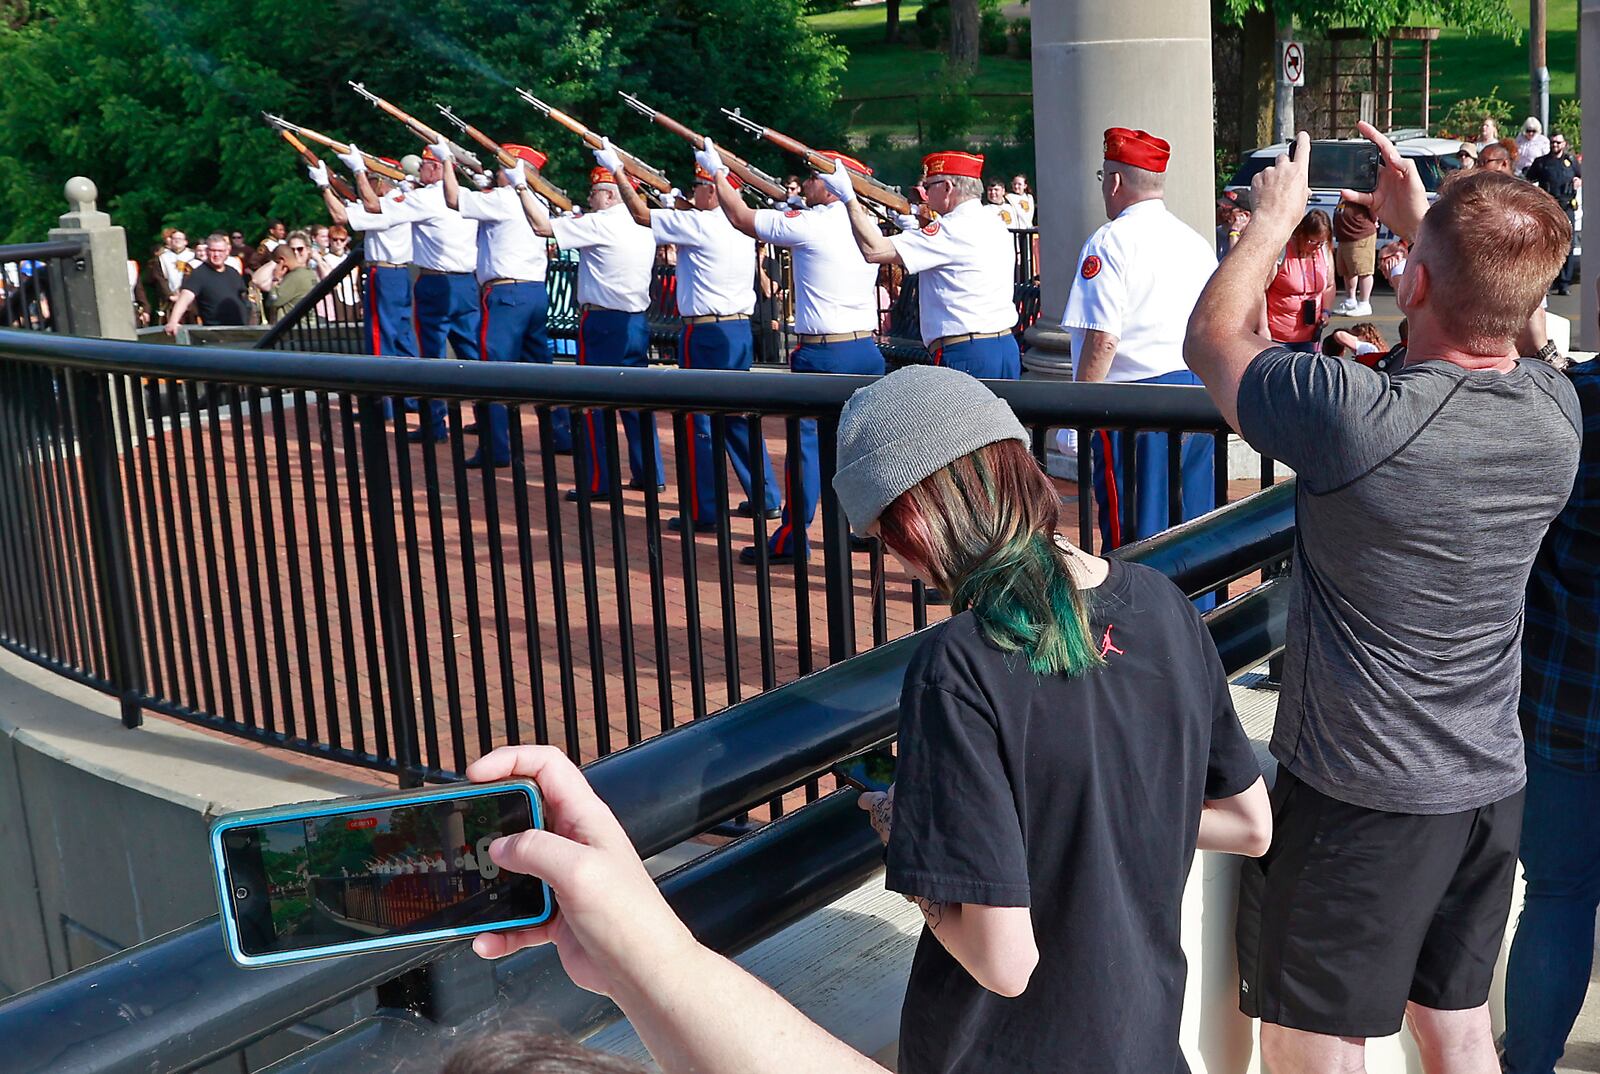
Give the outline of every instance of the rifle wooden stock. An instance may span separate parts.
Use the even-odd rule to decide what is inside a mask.
[[[860,172],[847,168],[852,184],[858,196],[882,205],[895,213],[908,214],[911,209],[910,203],[904,196]],[[801,158],[808,167],[820,173],[831,174],[834,170],[833,160],[794,139],[770,128],[762,127],[762,137],[776,146]]]
[[[528,185],[560,212],[569,211],[573,205],[572,200],[547,180],[537,171],[528,172]],[[492,153],[497,162],[503,167],[508,168],[514,167],[519,159],[503,149],[501,145],[473,126],[462,122],[460,126],[461,131],[484,148]]]
[[[348,154],[351,147],[309,128],[298,127],[295,132],[302,138],[324,146],[339,154]],[[405,181],[407,177],[404,172],[381,161],[369,154],[363,152],[363,156],[371,172],[397,182]]]
[[[664,193],[672,191],[672,184],[666,177],[628,152],[613,144],[613,148],[622,160],[626,171],[650,187]],[[603,139],[578,121],[557,109],[550,107],[547,113],[548,117],[580,137],[592,148],[599,148]]]
[[[280,129],[280,133],[283,138],[299,155],[308,166],[315,166],[323,163],[296,135],[285,129]],[[357,193],[340,177],[329,173],[329,185],[335,195],[347,202],[360,201]]]
[[[787,191],[753,169],[746,161],[719,144],[717,150],[723,161],[743,182],[773,201],[784,201],[787,197]],[[652,110],[651,117],[658,125],[682,138],[698,151],[704,147],[705,141],[703,136],[661,112]]]

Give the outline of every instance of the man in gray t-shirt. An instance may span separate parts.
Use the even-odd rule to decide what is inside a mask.
[[[1288,463],[1298,473],[1296,538],[1285,674],[1271,751],[1278,760],[1272,849],[1242,879],[1238,932],[1242,1010],[1262,1019],[1262,1059],[1278,1072],[1361,1068],[1365,1037],[1393,1034],[1408,1017],[1429,1074],[1497,1071],[1486,1001],[1511,901],[1525,777],[1517,712],[1524,587],[1542,536],[1571,493],[1581,438],[1578,402],[1568,380],[1543,362],[1517,356],[1515,343],[1563,261],[1570,232],[1555,201],[1528,185],[1489,171],[1452,180],[1431,210],[1416,171],[1380,133],[1361,125],[1384,156],[1377,191],[1344,195],[1372,205],[1383,222],[1414,245],[1395,297],[1409,324],[1409,347],[1395,372],[1275,347],[1251,330],[1272,263],[1306,210],[1309,138],[1257,180],[1253,222],[1204,292],[1191,320],[1184,354],[1232,426],[1259,451]]]

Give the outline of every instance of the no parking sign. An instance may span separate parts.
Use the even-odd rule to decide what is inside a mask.
[[[1303,44],[1297,41],[1282,42],[1278,79],[1278,83],[1296,87],[1303,87],[1305,83],[1305,50]]]

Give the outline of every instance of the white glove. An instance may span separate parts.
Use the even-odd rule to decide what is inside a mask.
[[[502,169],[502,175],[513,188],[527,185],[526,162],[519,158],[514,166]]]
[[[835,170],[831,173],[820,175],[820,179],[829,191],[842,201],[847,203],[855,199],[855,194],[848,169],[841,158],[834,157]]]
[[[698,166],[714,179],[727,169],[710,137],[705,137],[703,147],[695,152],[695,159]]]
[[[479,190],[485,190],[490,186],[493,180],[490,174],[486,172],[479,172],[472,175],[472,183],[475,188]]]
[[[920,220],[913,214],[905,213],[907,214],[896,214],[894,218],[895,223],[903,231],[913,231],[918,230],[922,226]]]
[[[330,180],[325,163],[319,161],[314,165],[308,166],[307,171],[310,178],[319,189],[329,188]]]
[[[784,204],[795,209],[804,209],[806,206],[803,196],[797,194],[789,196]]]
[[[604,168],[620,179],[624,171],[624,166],[621,156],[610,143],[608,138],[602,138],[600,146],[593,151],[596,162],[599,166]]]
[[[441,139],[440,141],[431,145],[430,150],[438,161],[447,165],[454,161],[454,152],[447,140]]]
[[[671,190],[666,192],[657,191],[655,195],[658,204],[665,209],[672,209],[676,207],[678,199],[682,197],[681,191],[675,187]]]
[[[352,142],[349,146],[349,153],[337,153],[338,158],[353,175],[359,175],[367,171],[366,159]]]

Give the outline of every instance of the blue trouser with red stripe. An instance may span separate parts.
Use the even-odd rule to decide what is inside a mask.
[[[1124,529],[1125,493],[1121,479],[1123,455],[1129,434],[1101,429],[1090,436],[1096,514],[1104,549],[1111,549],[1168,530],[1168,434],[1156,432],[1134,433],[1136,473],[1135,506],[1135,532],[1129,533]],[[1183,434],[1180,452],[1181,478],[1181,516],[1170,524],[1201,516],[1215,508],[1214,440],[1207,434]],[[1189,370],[1179,370],[1137,383],[1198,385],[1202,382]],[[1196,603],[1204,610],[1211,606],[1210,597]]]
[[[933,365],[945,366],[965,372],[977,378],[1011,380],[1020,379],[1021,371],[1020,352],[1014,335],[1009,332],[1000,336],[969,340],[939,348],[932,353]]]
[[[749,371],[753,361],[753,336],[749,319],[698,324],[685,324],[680,335],[679,362],[681,368]],[[747,418],[729,417],[726,421],[726,452],[747,497],[752,495],[751,457],[753,451],[759,451],[764,474],[764,510],[772,510],[780,505],[779,489],[762,438],[752,435],[752,422]],[[714,520],[717,516],[715,489],[715,467],[721,463],[714,458],[710,416],[703,414],[693,414],[693,450],[689,455],[690,479],[693,490],[692,520],[697,522]]]
[[[484,360],[551,364],[552,359],[547,328],[548,296],[545,282],[490,283],[483,287],[480,300],[480,352]],[[510,459],[508,411],[503,404],[477,404],[474,410],[480,433],[480,453],[484,434],[494,463],[502,464]],[[555,449],[559,451],[571,450],[570,414],[565,408],[553,408],[551,414]]]
[[[409,269],[403,266],[368,265],[364,269],[365,274],[363,296],[364,342],[371,355],[414,358],[418,355],[412,304],[412,284]],[[389,397],[384,397],[382,408],[385,421],[393,416],[393,403]]]
[[[426,358],[443,358],[447,356],[447,345],[454,348],[456,358],[468,361],[479,360],[481,317],[477,281],[471,273],[424,273],[418,277],[414,287],[413,308],[419,356]],[[443,440],[447,434],[445,422],[448,406],[441,400],[433,400],[424,427],[434,440]]]
[[[580,312],[577,359],[579,365],[621,366],[643,368],[648,364],[649,335],[645,314],[603,309],[587,309]],[[574,449],[577,456],[588,461],[588,491],[595,495],[608,493],[614,476],[602,424],[594,410],[583,414],[583,427],[575,439]],[[627,437],[631,477],[639,484],[647,481],[645,450],[654,454],[654,481],[662,482],[665,473],[654,419],[645,422],[637,410],[618,411]]]
[[[787,465],[785,469],[786,501],[782,520],[769,545],[773,554],[787,554],[794,548],[803,554],[806,550],[806,529],[814,519],[820,495],[820,479],[817,425],[816,419],[801,419],[799,423],[799,504],[796,503]],[[808,372],[882,375],[886,369],[882,352],[871,337],[858,340],[820,344],[803,344],[791,354],[790,367],[794,372]]]

